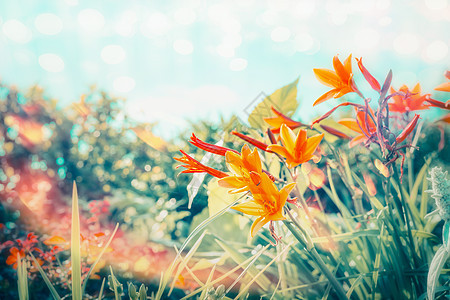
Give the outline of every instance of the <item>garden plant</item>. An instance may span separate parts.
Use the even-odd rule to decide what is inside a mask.
[[[144,126],[129,126],[139,139],[135,141],[147,155],[152,169],[165,167],[162,171],[144,179],[142,169],[129,162],[138,156],[141,164],[146,164],[146,155],[133,152],[133,157],[121,155],[120,163],[109,157],[112,165],[128,165],[127,178],[138,172],[141,177],[132,183],[133,188],[115,187],[128,192],[115,195],[116,201],[87,203],[95,218],[88,220],[80,211],[78,195],[83,198],[83,192],[96,194],[95,187],[104,181],[113,181],[114,169],[110,165],[108,179],[98,175],[98,184],[82,180],[84,175],[71,174],[73,182],[70,215],[70,238],[53,234],[40,238],[35,232],[22,239],[2,241],[2,249],[8,265],[17,272],[17,290],[20,299],[32,298],[29,280],[44,282],[52,298],[94,299],[127,297],[133,299],[433,299],[450,295],[450,183],[448,177],[450,104],[448,100],[450,73],[446,74],[447,80],[428,93],[422,91],[420,84],[410,88],[405,85],[398,87],[392,70],[382,80],[376,79],[363,64],[362,58],[354,60],[350,54],[343,62],[336,55],[332,62],[333,69],[313,69],[317,79],[331,89],[318,98],[297,100],[298,79],[265,97],[245,120],[234,118],[218,127],[193,125],[189,142],[177,153],[175,148],[180,141],[167,142],[155,136]],[[141,268],[123,270],[113,254],[121,251],[120,240],[125,240],[125,231],[134,227],[142,229],[151,240],[164,246],[166,252],[128,252],[129,259],[136,261],[147,255],[159,258]],[[97,120],[83,99],[75,108],[79,124],[75,129],[87,138],[98,131],[83,126]],[[334,101],[334,108],[310,122],[304,122],[295,117],[296,110],[306,106],[319,107]],[[143,197],[152,187],[159,196],[151,205],[161,205],[161,212],[153,212],[145,203],[133,204],[133,198]],[[148,286],[135,284],[142,278],[135,274],[154,267],[158,260],[165,260],[163,266],[147,274],[158,277]],[[9,128],[17,128],[18,112],[5,121],[4,139],[12,137]],[[173,217],[159,236],[151,236],[152,229],[159,228],[171,213]],[[22,135],[22,147],[31,149],[35,146],[19,128],[16,137]],[[114,218],[104,218],[111,210],[109,205],[115,205]],[[77,193],[78,181],[89,186]],[[96,279],[98,289],[86,288]],[[67,273],[65,277],[56,277],[57,270]],[[86,236],[83,230],[102,233]],[[130,218],[129,206],[134,206],[134,215]],[[157,182],[163,187],[157,188],[148,182]],[[118,124],[111,121],[108,127],[114,128]],[[143,216],[135,215],[140,206]],[[65,179],[63,189],[70,190]],[[99,152],[97,162],[105,156]],[[119,221],[116,227],[109,220]]]

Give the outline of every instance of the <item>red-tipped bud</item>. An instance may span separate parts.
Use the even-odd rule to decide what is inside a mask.
[[[231,151],[236,153],[239,154],[239,152],[235,150],[228,148],[208,143],[205,142],[197,138],[193,132],[190,141],[191,144],[201,149],[211,153],[223,156],[225,156],[225,155],[227,151]]]
[[[450,110],[450,100],[446,101],[445,103],[440,101],[429,98],[424,101],[426,101],[432,105],[430,106],[432,106],[448,110]]]
[[[357,63],[358,61],[358,66],[361,71],[363,75],[366,80],[375,91],[379,92],[381,91],[381,87],[379,83],[371,74],[365,67],[362,62],[362,58],[358,59],[356,57]]]
[[[272,106],[271,108],[272,112],[277,116],[275,117],[270,117],[264,118],[264,121],[273,127],[271,131],[275,134],[279,134],[280,132],[281,125],[284,124],[293,130],[293,129],[297,128],[301,126],[305,126],[307,125],[297,121],[293,120],[276,109]]]
[[[227,173],[214,169],[204,165],[190,156],[182,150],[179,151],[183,154],[183,157],[179,158],[173,158],[181,163],[183,163],[176,168],[181,167],[187,168],[184,170],[180,173],[207,173],[215,177],[219,178],[223,178],[229,176]]]
[[[329,126],[324,125],[320,125],[322,129],[323,129],[327,132],[337,137],[344,139],[352,139],[349,136],[344,133]]]
[[[253,138],[246,135],[240,133],[236,131],[232,131],[231,133],[236,136],[237,136],[247,142],[264,151],[268,151],[267,150],[268,145]]]
[[[420,117],[420,115],[415,114],[414,118],[411,121],[402,132],[398,135],[396,139],[396,143],[398,144],[404,141],[409,134],[413,131]]]
[[[271,143],[273,144],[277,144],[277,140],[274,134],[270,128],[267,130],[267,134]]]

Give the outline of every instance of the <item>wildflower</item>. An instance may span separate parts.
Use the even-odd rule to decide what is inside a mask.
[[[283,215],[282,210],[290,193],[294,187],[296,183],[291,183],[282,188],[280,191],[265,173],[262,173],[260,177],[261,180],[258,186],[252,187],[253,200],[242,203],[232,207],[233,209],[249,215],[256,216],[258,217],[251,226],[251,236],[254,237],[257,232],[266,224],[270,221],[277,221],[287,219]]]
[[[17,247],[14,247],[10,248],[10,254],[7,259],[6,262],[7,265],[13,265],[13,269],[17,269],[18,261],[18,257],[19,255],[21,259],[25,258],[26,255],[24,249],[20,249],[20,251]]]
[[[264,121],[273,127],[271,131],[276,134],[280,133],[280,129],[282,124],[284,124],[290,128],[293,129],[297,128],[301,126],[306,126],[305,124],[293,120],[287,116],[283,114],[277,110],[272,106],[271,108],[272,112],[277,116],[275,117],[270,117],[264,118]]]
[[[232,131],[231,133],[236,136],[237,136],[242,139],[256,147],[264,151],[268,151],[267,150],[268,145],[253,138],[249,136],[243,134],[236,131]]]
[[[364,142],[368,142],[369,138],[376,134],[376,124],[368,114],[364,111],[357,111],[356,115],[358,115],[356,119],[346,118],[337,122],[342,125],[360,134],[355,137],[349,142],[349,147],[351,148],[358,144]]]
[[[228,148],[208,143],[205,142],[197,138],[193,132],[190,141],[191,144],[201,149],[211,153],[223,156],[225,156],[225,155],[227,151],[231,151],[236,153],[240,153],[238,151]]]
[[[343,96],[348,93],[355,92],[359,93],[359,92],[354,83],[351,62],[351,55],[350,54],[343,64],[336,55],[333,59],[333,63],[334,71],[327,69],[315,69],[313,70],[318,80],[325,85],[334,88],[323,95],[316,100],[313,105],[314,106],[323,102],[331,98],[339,98]]]
[[[411,91],[405,84],[397,91],[391,87],[391,93],[396,95],[392,95],[393,103],[388,103],[390,112],[405,113],[418,110],[429,109],[429,106],[423,103],[429,98],[429,94],[421,95],[421,88],[419,82]]]
[[[229,176],[226,173],[209,167],[204,165],[187,154],[182,150],[179,151],[183,154],[183,157],[179,158],[173,158],[176,160],[182,163],[183,164],[177,167],[177,168],[181,166],[182,167],[186,168],[186,170],[184,170],[180,173],[207,173],[215,177],[219,178],[223,178]]]
[[[313,154],[321,141],[324,135],[324,133],[307,138],[307,133],[305,129],[301,129],[296,136],[292,130],[284,124],[282,124],[280,133],[281,141],[283,146],[274,144],[269,146],[267,149],[282,156],[286,158],[286,162],[289,168],[293,168],[303,163],[308,161],[313,158]]]
[[[260,175],[262,173],[262,167],[261,160],[256,148],[252,152],[249,147],[246,143],[242,148],[241,154],[237,154],[233,152],[227,152],[225,156],[228,169],[231,171],[232,175],[221,179],[218,182],[220,186],[235,189],[230,191],[230,193],[235,193],[245,191],[249,189],[249,186],[253,184],[252,177],[256,176],[254,174]]]

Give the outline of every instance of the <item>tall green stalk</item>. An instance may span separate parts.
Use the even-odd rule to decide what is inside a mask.
[[[285,220],[283,222],[289,230],[300,243],[308,252],[314,260],[316,264],[324,275],[329,281],[331,285],[334,289],[339,299],[348,299],[347,295],[342,286],[338,281],[334,275],[328,268],[315,248],[314,244],[307,242],[307,239],[298,232],[290,222]],[[293,224],[297,224],[294,221]],[[300,227],[298,229],[302,231]]]

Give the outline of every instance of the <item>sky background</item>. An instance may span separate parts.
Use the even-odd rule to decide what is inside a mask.
[[[243,114],[243,110],[262,92],[268,94],[300,77],[299,86],[299,99],[301,104],[296,116],[306,121],[334,106],[338,100],[332,100],[312,110],[312,102],[329,89],[315,80],[312,68],[331,68],[333,56],[337,54],[344,60],[350,52],[355,57],[363,57],[366,66],[381,82],[391,67],[394,74],[393,86],[422,84],[424,91],[431,92],[436,85],[445,81],[443,74],[450,64],[450,6],[448,0],[364,0],[232,1],[113,1],[90,0],[28,1],[0,1],[0,75],[4,83],[17,85],[22,90],[35,83],[43,87],[49,97],[59,99],[61,107],[74,102],[94,84],[114,95],[127,98],[126,110],[137,120],[147,122],[159,122],[157,133],[168,137],[185,128],[186,120],[196,120],[200,118],[217,119],[219,115]]]

